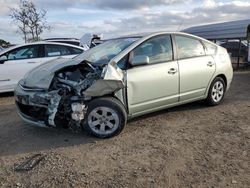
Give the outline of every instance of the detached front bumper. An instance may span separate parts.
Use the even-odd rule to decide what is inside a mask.
[[[38,95],[46,94],[46,91],[36,89],[32,89],[24,88],[19,83],[15,90],[15,98],[17,109],[17,111],[20,117],[26,122],[31,125],[37,126],[40,127],[47,127],[48,125],[47,121],[48,117],[47,112],[48,106],[46,103],[46,101],[38,97]]]

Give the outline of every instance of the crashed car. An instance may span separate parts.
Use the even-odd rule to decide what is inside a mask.
[[[44,64],[29,72],[19,83],[15,91],[16,102],[19,115],[28,123],[42,127],[65,127],[75,130],[84,127],[95,136],[102,138],[107,138],[119,134],[124,127],[128,119],[166,108],[204,99],[211,105],[216,105],[220,104],[231,83],[233,75],[230,59],[225,49],[204,39],[183,33],[159,32],[155,33],[129,36],[109,40],[87,51],[72,59],[65,59],[61,58]]]

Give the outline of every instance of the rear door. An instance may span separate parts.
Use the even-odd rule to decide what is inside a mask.
[[[2,55],[7,57],[7,60],[1,63],[0,66],[0,90],[3,91],[9,91],[13,90],[16,85],[21,78],[29,71],[37,66],[41,64],[42,60],[40,52],[41,45],[29,45],[21,47],[12,50]]]
[[[137,56],[142,56],[140,55],[148,56],[150,61],[148,65],[143,65],[134,67],[130,67],[127,71],[127,94],[129,110],[129,114],[137,115],[141,113],[152,111],[171,104],[178,102],[179,86],[179,78],[178,65],[176,60],[175,62],[173,58],[173,54],[172,41],[170,35],[161,35],[150,39],[140,45],[132,51],[130,55]]]
[[[190,37],[181,35],[176,35],[175,38],[177,49],[178,55],[178,59],[180,78],[180,101],[184,101],[199,98],[205,95],[206,90],[215,72],[215,63],[214,59],[212,55],[206,55],[205,48],[200,40],[195,38]]]

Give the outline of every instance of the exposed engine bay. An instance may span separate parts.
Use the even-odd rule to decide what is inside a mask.
[[[115,71],[110,67],[108,68],[109,65],[93,65],[85,61],[77,65],[68,66],[61,69],[55,72],[48,91],[44,92],[36,92],[29,97],[24,103],[22,98],[19,107],[20,109],[24,104],[35,106],[37,106],[33,108],[29,107],[26,115],[42,120],[47,126],[57,127],[61,127],[70,128],[74,130],[78,130],[81,126],[83,122],[85,115],[87,111],[89,101],[95,97],[110,94],[124,87],[124,85],[121,80],[117,80],[116,78],[112,78],[112,74],[116,75]],[[104,78],[107,72],[110,74],[106,80]],[[21,109],[22,113],[26,110]]]
[[[96,80],[101,79],[101,74],[103,70],[103,67],[95,67],[88,63],[84,64],[80,64],[83,66],[79,66],[68,67],[59,71],[60,72],[56,73],[53,81],[51,87],[50,85],[50,90],[58,90],[65,89],[71,92],[75,93],[75,95],[82,96],[83,94],[82,92],[92,85]]]
[[[77,66],[67,67],[55,73],[54,78],[49,89],[50,90],[49,94],[51,94],[49,98],[48,111],[48,124],[52,126],[63,125],[63,127],[69,127],[75,130],[80,127],[80,123],[84,118],[87,108],[86,102],[90,100],[92,97],[85,96],[83,92],[88,88],[95,82],[100,79],[102,75],[103,67],[99,66],[94,67],[89,63],[85,63]]]

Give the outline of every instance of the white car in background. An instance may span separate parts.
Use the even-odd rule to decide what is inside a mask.
[[[4,50],[4,48],[0,46],[0,52]]]
[[[13,91],[19,80],[28,72],[32,69],[48,61],[56,59],[60,57],[68,58],[72,58],[79,54],[83,53],[85,50],[84,48],[68,44],[57,43],[49,42],[38,42],[36,43],[31,43],[23,45],[15,46],[7,49],[0,52],[0,93],[5,92],[9,92]]]
[[[80,39],[74,38],[48,38],[43,40],[46,41],[61,43],[64,43],[73,45],[80,46],[84,48],[87,50],[90,48],[95,47],[95,46],[103,43],[104,41],[103,39],[102,41],[103,35],[104,34],[97,34],[85,33]]]

